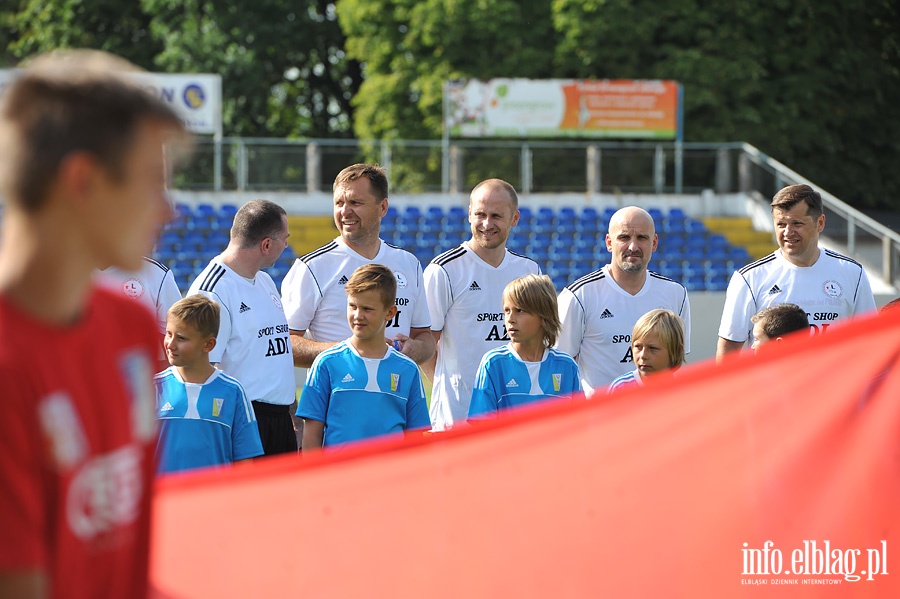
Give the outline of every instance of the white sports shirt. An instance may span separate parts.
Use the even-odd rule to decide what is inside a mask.
[[[609,274],[609,264],[576,280],[561,291],[558,300],[562,328],[556,347],[573,356],[579,366],[584,390],[587,395],[606,388],[618,377],[634,369],[631,347],[631,334],[638,319],[651,310],[659,308],[671,310],[681,317],[685,325],[685,354],[690,352],[691,321],[688,291],[678,282],[648,270],[643,288],[635,296],[622,289]]]
[[[783,257],[780,249],[765,257],[742,268],[734,273],[729,283],[718,336],[736,342],[746,342],[752,335],[751,317],[761,309],[781,303],[795,303],[806,311],[814,335],[824,331],[835,322],[873,311],[877,308],[866,272],[858,262],[835,252],[820,247],[819,259],[810,267],[798,267]]]
[[[97,279],[100,284],[109,289],[117,289],[126,297],[133,300],[139,301],[148,307],[155,315],[160,334],[165,334],[166,319],[169,308],[182,297],[171,270],[158,261],[145,257],[141,269],[133,272],[114,267],[109,268],[99,272]]]
[[[339,235],[334,241],[296,260],[281,284],[282,300],[290,329],[296,331],[306,330],[313,340],[325,342],[345,340],[352,334],[347,318],[347,298],[344,286],[356,268],[371,263],[384,265],[393,271],[397,280],[397,296],[395,302],[399,312],[385,330],[385,336],[392,339],[398,332],[408,336],[411,328],[427,328],[431,325],[423,282],[423,274],[420,262],[414,255],[398,247],[382,241],[377,255],[372,259],[365,258],[349,247]]]
[[[296,385],[294,375],[293,360],[288,327],[278,291],[270,275],[260,270],[252,280],[244,278],[225,265],[216,256],[191,285],[187,295],[200,293],[217,301],[220,306],[220,324],[216,346],[210,354],[210,361],[219,364],[223,371],[240,382],[250,400],[279,405],[288,405],[294,402]]]
[[[533,260],[508,250],[501,264],[496,268],[485,262],[466,243],[437,256],[425,269],[425,284],[431,316],[431,329],[441,333],[434,378],[430,412],[433,430],[440,431],[467,420],[473,385],[479,364],[485,352],[508,342],[502,311],[502,296],[505,286],[513,280],[531,274],[540,274],[540,266]]]

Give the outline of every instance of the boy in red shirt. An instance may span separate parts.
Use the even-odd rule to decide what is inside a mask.
[[[0,232],[0,394],[3,410],[0,431],[0,597],[146,597],[151,482],[154,473],[155,423],[152,370],[159,342],[154,320],[142,306],[92,285],[92,272],[101,264],[133,270],[139,268],[160,226],[172,215],[166,196],[163,144],[184,129],[170,108],[121,75],[135,67],[102,52],[78,51],[38,57],[0,94],[0,194],[6,198]]]

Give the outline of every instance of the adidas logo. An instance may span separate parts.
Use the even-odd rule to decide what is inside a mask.
[[[343,377],[342,382],[346,383],[347,382],[353,382],[356,380],[348,373]]]
[[[345,275],[341,277],[338,282],[339,285],[345,285],[348,281],[348,279]]]
[[[243,313],[250,310],[250,307],[248,306],[243,302],[241,302],[239,313]]]
[[[168,402],[166,402],[159,411],[163,412],[171,411],[175,408]]]
[[[515,379],[510,379],[505,387],[510,388],[516,388],[519,386]]]
[[[776,285],[775,285],[768,291],[768,295],[774,295],[782,292],[782,290]]]
[[[601,319],[614,317],[613,313],[611,313],[609,309],[604,309],[604,310],[599,317]]]
[[[473,280],[472,284],[469,286],[468,290],[470,291],[474,291],[481,290],[480,286],[478,285],[476,281]]]

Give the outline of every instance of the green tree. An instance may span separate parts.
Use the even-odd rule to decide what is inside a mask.
[[[61,48],[92,48],[104,50],[124,57],[143,68],[152,69],[154,57],[162,50],[162,44],[151,38],[149,30],[151,16],[144,11],[138,2],[123,0],[94,0],[88,3],[78,0],[18,0],[8,8],[0,9],[0,42],[4,51],[0,57],[5,67],[13,66],[21,60],[35,54]]]
[[[686,139],[692,141],[748,141],[845,200],[870,205],[897,206],[900,176],[892,166],[900,153],[900,63],[896,4],[886,1],[853,4],[788,0],[777,0],[765,5],[735,1],[700,3],[695,0],[607,1],[555,0],[554,9],[555,27],[566,36],[556,49],[557,63],[563,76],[607,78],[661,78],[678,80],[684,85]]]
[[[311,0],[288,4],[280,0],[232,0],[225,2],[190,0],[175,3],[169,0],[142,0],[142,7],[154,15],[151,30],[155,38],[164,41],[164,49],[156,58],[156,63],[168,71],[196,70],[221,74],[223,78],[223,117],[226,135],[288,137],[350,135],[352,112],[350,100],[362,79],[358,64],[345,59],[343,48],[344,38],[337,22],[333,2]]]

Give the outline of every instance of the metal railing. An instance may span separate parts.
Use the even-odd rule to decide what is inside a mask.
[[[330,192],[332,180],[343,167],[356,162],[378,162],[388,170],[392,193],[467,193],[476,183],[493,176],[507,180],[522,193],[584,192],[588,194],[611,193],[695,194],[710,189],[717,193],[743,193],[767,200],[784,185],[806,182],[821,192],[827,211],[827,235],[845,246],[847,253],[878,269],[886,283],[899,287],[900,236],[748,144],[738,142],[718,143],[588,141],[545,141],[451,140],[448,145],[440,140],[394,140],[226,138],[219,142],[199,140],[192,163],[175,174],[174,187],[184,190],[291,191],[303,193]]]

